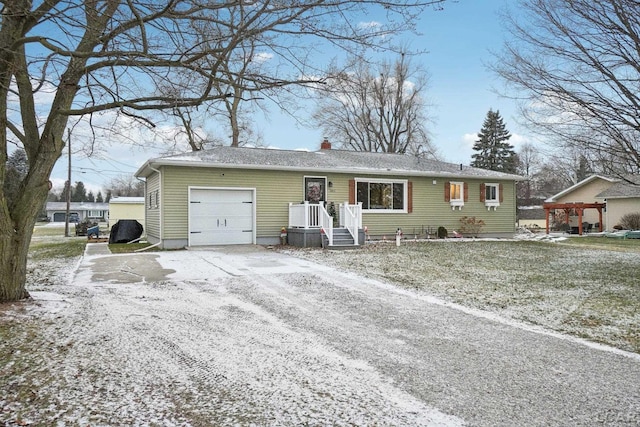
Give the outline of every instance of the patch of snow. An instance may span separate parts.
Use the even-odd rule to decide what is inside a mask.
[[[397,267],[373,244],[367,253],[289,250],[289,255],[273,251],[237,252],[233,249],[166,251],[151,254],[112,256],[92,254],[64,265],[43,261],[30,268],[30,290],[35,298],[23,311],[29,315],[19,319],[0,312],[0,321],[13,328],[11,362],[5,369],[0,385],[13,393],[0,398],[0,422],[58,425],[153,425],[176,426],[205,425],[401,425],[423,426],[496,425],[508,420],[515,425],[546,425],[607,423],[609,415],[627,418],[640,412],[640,398],[634,378],[640,375],[639,355],[596,344],[422,292],[400,288],[386,280],[362,275],[389,267],[389,275],[414,281],[415,274]],[[462,288],[463,283],[429,270],[428,257],[403,252],[404,262],[421,266],[422,274],[442,286]],[[120,282],[109,277],[134,264],[139,269]],[[437,250],[460,254],[465,245],[437,245]],[[356,271],[346,272],[330,265],[338,260]],[[470,277],[483,278],[483,270],[468,271]],[[166,274],[162,280],[147,280],[160,272]],[[495,278],[495,283],[504,282],[511,272]],[[496,250],[495,259],[511,257]],[[559,303],[564,304],[573,297],[564,294]],[[610,260],[624,259],[624,255],[614,254]],[[580,290],[574,290],[573,298],[580,299]]]

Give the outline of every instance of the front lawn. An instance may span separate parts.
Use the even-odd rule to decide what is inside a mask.
[[[640,239],[629,239],[606,237],[601,237],[583,236],[581,237],[571,237],[566,240],[559,242],[560,244],[599,249],[612,250],[627,251],[640,253]]]
[[[456,241],[404,242],[400,247],[387,243],[369,244],[356,251],[291,250],[293,254],[393,283],[398,286],[437,296],[462,305],[495,313],[507,318],[523,321],[635,352],[640,352],[640,242],[601,238],[566,239],[562,244],[530,241]]]

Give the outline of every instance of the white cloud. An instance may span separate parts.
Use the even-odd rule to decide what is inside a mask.
[[[360,22],[358,25],[359,28],[366,29],[378,30],[382,27],[381,23],[377,21],[369,21],[367,22]]]
[[[464,143],[465,147],[470,148],[472,148],[478,138],[478,134],[476,133],[465,133],[462,138],[462,140]]]
[[[255,62],[260,63],[264,63],[269,61],[273,59],[274,55],[270,53],[262,52],[264,53],[257,53],[257,54],[253,56],[252,60]]]
[[[530,139],[526,136],[520,134],[512,133],[510,138],[509,141],[514,147],[516,151],[518,151],[522,145],[528,142],[530,142]]]

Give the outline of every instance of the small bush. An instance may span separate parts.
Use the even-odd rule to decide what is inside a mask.
[[[437,230],[437,237],[441,239],[443,239],[447,237],[448,236],[448,232],[446,228],[442,226],[439,226]]]
[[[620,220],[620,224],[624,229],[631,230],[640,230],[640,212],[636,212],[634,213],[629,213],[622,216]]]

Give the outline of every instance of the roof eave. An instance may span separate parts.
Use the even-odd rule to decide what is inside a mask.
[[[604,175],[594,174],[556,194],[552,196],[545,200],[546,203],[555,202],[559,198],[564,196],[570,193],[576,189],[598,178],[608,181],[613,183],[619,180]]]
[[[470,174],[435,171],[400,170],[394,169],[369,169],[324,167],[314,168],[294,166],[270,165],[235,164],[185,161],[181,160],[152,159],[142,165],[135,174],[136,177],[146,177],[159,167],[168,166],[210,168],[235,169],[252,169],[303,172],[314,171],[322,172],[356,174],[361,173],[388,176],[394,175],[417,176],[456,178],[493,179],[497,180],[520,181],[527,179],[518,175],[504,174],[504,176],[478,176]]]

